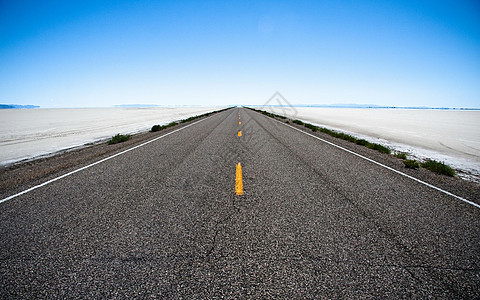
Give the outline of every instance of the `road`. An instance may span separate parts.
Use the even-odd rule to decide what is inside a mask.
[[[245,108],[234,108],[212,116],[143,146],[50,183],[0,204],[0,250],[1,298],[141,298],[153,296],[160,298],[391,298],[480,298],[480,209],[323,142],[279,122]],[[242,168],[243,195],[236,195],[236,167],[239,162]]]

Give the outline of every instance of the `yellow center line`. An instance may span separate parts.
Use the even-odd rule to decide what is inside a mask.
[[[236,195],[243,195],[243,189],[242,172],[242,168],[240,162],[236,165],[236,174],[235,191]]]
[[[241,137],[242,135],[242,131],[238,131],[238,137]]]

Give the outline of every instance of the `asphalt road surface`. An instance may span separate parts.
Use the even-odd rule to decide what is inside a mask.
[[[480,209],[313,138],[265,116],[243,108],[234,108],[212,116],[155,141],[4,202],[0,204],[0,288],[1,298],[194,298],[427,298],[480,298]],[[242,165],[243,195],[235,195],[236,165]]]

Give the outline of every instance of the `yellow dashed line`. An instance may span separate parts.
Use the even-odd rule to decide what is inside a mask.
[[[235,191],[236,195],[243,195],[243,187],[242,172],[242,168],[240,162],[236,165],[236,174],[235,187]],[[238,137],[241,137],[242,135],[242,131],[238,131]],[[239,113],[238,118],[240,120],[240,115]],[[239,125],[241,125],[241,121],[239,121]]]
[[[243,195],[243,189],[242,172],[242,168],[240,162],[236,165],[236,174],[235,191],[236,195]]]

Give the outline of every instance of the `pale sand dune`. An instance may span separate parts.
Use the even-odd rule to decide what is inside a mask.
[[[444,161],[457,168],[473,173],[480,174],[480,111],[440,110],[412,109],[364,109],[296,107],[291,112],[293,118],[299,119],[322,126],[348,132],[354,135],[386,144],[399,151],[405,151],[418,158],[430,158]],[[274,108],[273,111],[281,112],[278,108]]]
[[[0,110],[0,164],[4,164],[51,153],[61,150],[83,145],[87,143],[108,138],[118,133],[132,133],[149,130],[154,124],[163,124],[220,109],[215,107],[158,108],[96,108],[74,109],[50,109]]]

